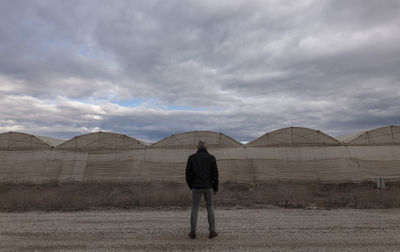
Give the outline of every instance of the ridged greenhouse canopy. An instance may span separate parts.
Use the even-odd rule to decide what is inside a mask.
[[[0,150],[16,150],[47,149],[51,148],[51,145],[44,141],[40,138],[36,136],[24,133],[18,132],[6,132],[8,133],[4,133],[0,134]]]
[[[72,139],[66,140],[43,136],[39,136],[18,132],[8,132],[0,134],[0,150],[23,150],[46,149],[74,150],[78,151],[97,150],[129,150],[151,148],[161,148],[165,149],[184,148],[191,149],[195,148],[200,140],[205,141],[210,148],[264,147],[299,146],[363,145],[396,145],[400,144],[400,126],[386,126],[366,131],[340,136],[334,138],[326,134],[321,131],[302,127],[291,127],[275,130],[265,134],[245,144],[243,144],[232,138],[220,132],[206,131],[194,131],[175,134],[160,140],[154,143],[149,143],[123,134],[108,132],[96,132],[73,137]]]
[[[122,150],[135,149],[139,149],[144,148],[148,145],[146,143],[137,139],[122,134],[106,132],[97,132],[83,135],[77,136],[57,146],[57,149],[70,150],[97,150],[101,149],[112,150],[116,150],[120,149]]]
[[[320,131],[307,128],[297,127],[289,127],[270,132],[248,143],[247,146],[252,147],[277,146],[307,145],[338,145],[341,143],[332,137]]]
[[[371,145],[394,144],[400,144],[400,126],[389,126],[383,127],[367,131],[363,131],[361,132],[343,136],[337,137],[343,142],[350,145]]]
[[[206,142],[209,147],[240,147],[243,145],[237,141],[232,138],[227,136],[222,133],[213,132],[209,131],[194,131],[174,135],[172,135],[155,143],[150,146],[153,148],[195,148],[200,140]]]

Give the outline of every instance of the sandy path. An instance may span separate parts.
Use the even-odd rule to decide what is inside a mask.
[[[153,250],[199,250],[278,251],[350,251],[400,251],[400,209],[384,210],[313,210],[281,209],[216,209],[217,226],[220,236],[213,240],[207,238],[207,231],[206,214],[204,209],[200,212],[199,221],[198,239],[192,241],[187,237],[189,218],[189,210],[141,210],[124,211],[118,210],[78,212],[54,212],[0,213],[0,251],[110,251]]]

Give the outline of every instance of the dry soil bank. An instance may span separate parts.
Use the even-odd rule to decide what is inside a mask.
[[[187,237],[189,220],[189,209],[162,210],[139,208],[135,210],[84,211],[80,212],[44,212],[0,213],[0,251],[90,251],[175,250],[230,251],[380,251],[400,251],[400,209],[370,210],[348,209],[322,210],[287,209],[280,208],[268,209],[258,209],[216,208],[216,214],[218,231],[220,235],[212,241],[207,238],[206,214],[204,209],[200,212],[199,221],[198,239],[192,241]]]
[[[191,203],[191,193],[186,184],[182,183],[161,182],[123,183],[99,182],[90,182],[86,183],[51,183],[43,184],[21,183],[0,183],[0,212],[35,211],[35,210],[58,211],[89,210],[103,208],[110,208],[133,209],[139,207],[189,207]],[[215,198],[215,204],[219,207],[266,205],[294,208],[308,208],[313,206],[319,208],[369,208],[373,209],[388,208],[400,208],[400,182],[387,182],[385,190],[377,189],[376,183],[366,181],[362,183],[334,183],[308,182],[289,182],[277,181],[273,182],[244,183],[232,182],[221,183],[219,191]]]

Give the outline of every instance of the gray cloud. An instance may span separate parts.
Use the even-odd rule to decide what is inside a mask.
[[[20,130],[39,134],[66,138],[96,130],[109,130],[148,140],[155,141],[174,133],[195,130],[208,130],[221,131],[241,141],[248,141],[266,132],[287,126],[302,126],[320,129],[331,135],[339,135],[390,124],[400,124],[400,75],[398,69],[400,65],[400,4],[396,1],[222,1],[50,1],[19,1],[0,1],[0,131]]]

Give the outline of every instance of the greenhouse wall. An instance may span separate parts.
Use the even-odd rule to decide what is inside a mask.
[[[9,148],[10,144],[3,144],[13,138],[11,134],[0,134],[0,140],[4,141],[0,152],[0,182],[32,182],[36,183],[57,182],[82,182],[99,181],[122,182],[144,182],[161,181],[185,183],[185,168],[188,156],[196,151],[196,142],[203,137],[210,142],[209,152],[216,157],[221,181],[246,182],[255,183],[273,181],[292,181],[347,182],[374,181],[378,178],[384,178],[388,180],[400,180],[400,144],[374,144],[354,145],[332,141],[331,145],[325,143],[331,139],[321,134],[324,143],[310,144],[300,144],[274,145],[262,145],[263,141],[258,141],[258,146],[244,145],[220,133],[211,132],[187,132],[167,138],[149,146],[133,138],[118,134],[110,133],[86,135],[82,138],[76,137],[58,146],[52,147],[30,135],[13,134],[18,141],[18,148]],[[301,129],[302,134],[313,135],[312,131]],[[105,142],[112,143],[112,148],[102,147]],[[318,140],[318,132],[316,137],[308,138]],[[286,130],[283,132],[295,132]],[[79,141],[85,139],[90,141]]]

